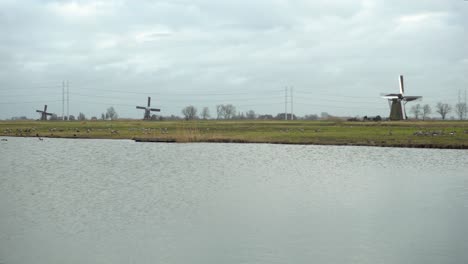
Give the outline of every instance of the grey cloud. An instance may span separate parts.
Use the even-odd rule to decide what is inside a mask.
[[[282,111],[281,100],[269,100],[260,98],[264,90],[280,91],[285,85],[294,85],[296,89],[324,95],[315,100],[297,99],[305,104],[294,107],[301,114],[326,111],[336,114],[387,114],[386,103],[377,97],[379,93],[391,91],[397,87],[396,76],[401,73],[407,75],[408,88],[410,93],[425,96],[425,102],[433,103],[440,99],[454,102],[457,91],[467,87],[468,53],[463,44],[468,42],[466,33],[468,5],[465,1],[422,1],[410,2],[398,0],[390,2],[381,0],[345,1],[289,1],[279,0],[237,1],[170,1],[4,1],[0,3],[0,95],[13,95],[13,91],[5,89],[35,88],[34,84],[57,82],[69,78],[73,92],[91,96],[75,99],[85,103],[73,103],[73,111],[88,111],[87,115],[98,114],[109,103],[133,104],[141,100],[142,95],[113,94],[118,100],[101,100],[103,105],[87,105],[86,101],[100,102],[92,95],[103,95],[102,89],[109,89],[159,93],[165,108],[164,114],[178,114],[184,104],[193,103],[200,106],[214,106],[216,98],[180,96],[175,101],[171,94],[189,94],[206,91],[252,91],[251,98],[276,105],[252,107],[257,111],[275,113]],[[352,101],[341,104],[327,104],[325,100],[337,100],[336,95],[360,95],[374,98],[369,106],[361,105],[351,111],[337,106],[357,106]],[[19,105],[0,104],[0,119],[20,114],[34,116],[32,105],[29,111]],[[138,113],[132,109],[121,110],[130,116],[139,117]],[[330,107],[314,107],[314,103],[321,100]],[[227,96],[218,100],[236,100],[240,97]],[[35,99],[50,100],[46,95]],[[441,86],[445,89],[441,98]]]

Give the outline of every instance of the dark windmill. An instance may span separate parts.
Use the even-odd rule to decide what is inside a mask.
[[[387,99],[388,99],[391,111],[390,112],[390,120],[406,120],[407,118],[405,107],[406,103],[412,101],[417,100],[422,98],[422,96],[405,96],[404,93],[404,85],[403,76],[401,75],[399,76],[400,88],[400,93],[396,94],[388,94],[381,97]]]
[[[47,120],[47,116],[51,116],[54,114],[52,113],[48,113],[47,110],[47,105],[44,105],[44,110],[36,110],[36,112],[41,113],[41,119],[39,120]]]
[[[137,106],[135,107],[138,109],[144,109],[145,111],[144,116],[144,120],[150,120],[151,118],[151,113],[152,111],[156,112],[160,112],[160,109],[154,108],[150,108],[151,101],[151,97],[148,97],[147,107]]]

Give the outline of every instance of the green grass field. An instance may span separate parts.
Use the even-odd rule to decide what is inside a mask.
[[[412,121],[390,122],[353,122],[331,121],[220,121],[216,120],[200,121],[149,121],[124,120],[120,121],[74,121],[70,122],[58,121],[0,121],[0,136],[50,137],[77,138],[134,139],[153,141],[200,142],[231,142],[254,143],[308,144],[339,145],[354,145],[408,147],[463,148],[468,148],[468,121]]]

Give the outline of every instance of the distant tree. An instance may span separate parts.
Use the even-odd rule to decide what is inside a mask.
[[[86,119],[85,115],[81,112],[80,112],[77,119],[80,121],[82,121],[86,120]]]
[[[431,109],[430,105],[426,104],[423,106],[422,113],[422,117],[424,121],[428,116],[429,115],[432,113],[432,109]]]
[[[275,119],[280,120],[285,120],[285,115],[287,114],[283,113],[278,113],[275,118]],[[290,113],[288,113],[287,115],[288,119],[287,117],[288,120],[292,120],[291,117],[294,119],[298,119],[297,118],[294,114],[292,117]]]
[[[467,106],[466,102],[460,102],[455,105],[455,111],[459,119],[459,120],[463,120],[466,116],[467,110]]]
[[[225,110],[224,105],[217,105],[216,107],[217,115],[217,119],[219,119],[224,118],[225,114]]]
[[[150,119],[153,121],[159,120],[158,119],[158,118],[156,114],[153,114],[153,116],[152,114]]]
[[[97,121],[97,117],[96,116],[92,116],[91,119],[93,121]]]
[[[421,105],[419,104],[415,104],[417,105],[412,106],[410,110],[410,111],[413,115],[414,113],[415,119],[419,119],[419,117],[422,111],[423,110]]]
[[[245,114],[242,112],[240,112],[236,114],[233,118],[234,119],[241,120],[245,120],[246,118]]]
[[[254,110],[249,110],[248,112],[247,110],[246,117],[247,119],[252,120],[256,119],[257,116]]]
[[[317,120],[319,119],[318,115],[314,114],[308,114],[310,115],[305,115],[304,118],[306,120]]]
[[[232,119],[236,114],[236,108],[231,104],[226,104],[228,105],[224,105],[224,118],[227,119]]]
[[[321,115],[321,119],[327,119],[331,116],[326,112],[322,112]]]
[[[54,121],[58,120],[58,116],[56,114],[52,114],[49,120]]]
[[[169,120],[181,120],[181,117],[175,115],[171,115],[171,116],[164,117],[164,119]]]
[[[452,109],[450,105],[445,103],[439,102],[436,106],[436,112],[440,114],[443,120],[445,120],[446,116]]]
[[[106,116],[107,118],[108,116],[108,119],[114,120],[118,119],[118,115],[114,108],[115,107],[110,107],[107,109]]]
[[[275,117],[276,120],[285,120],[285,113],[278,113]]]
[[[76,116],[70,115],[69,118],[70,121],[75,121],[76,118],[74,117]]]
[[[11,120],[25,120],[29,119],[25,116],[21,116],[17,117],[12,117]]]
[[[103,112],[101,115],[101,120],[106,120],[106,116]]]
[[[208,107],[204,107],[201,114],[202,119],[206,119],[205,120],[209,118],[210,116],[209,108]]]
[[[257,118],[257,119],[262,120],[272,120],[275,118],[271,115],[267,114],[263,115],[259,115]]]
[[[191,105],[182,109],[182,113],[184,116],[186,120],[191,120],[196,118],[197,116],[197,108]]]
[[[224,105],[218,105],[216,106],[217,112],[217,119],[222,119],[220,118],[227,119],[233,119],[236,115],[236,107],[231,104],[228,104]]]

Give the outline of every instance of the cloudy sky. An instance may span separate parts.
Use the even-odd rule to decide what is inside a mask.
[[[326,112],[337,115],[388,115],[388,103],[379,94],[398,92],[398,74],[404,74],[407,95],[424,95],[423,103],[434,104],[439,101],[456,104],[459,90],[463,92],[468,88],[468,1],[460,0],[389,1],[377,0],[295,0],[240,0],[232,1],[200,0],[132,1],[128,0],[96,1],[0,0],[0,118],[24,115],[37,118],[35,111],[48,103],[50,111],[62,115],[62,80],[68,80],[70,95],[70,114],[84,113],[89,117],[100,114],[113,105],[121,117],[142,117],[142,111],[135,109],[135,105],[145,105],[147,96],[152,96],[152,106],[161,107],[163,115],[179,114],[184,106],[191,104],[200,108],[208,105],[214,117],[216,104],[231,103],[240,111],[254,110],[258,113],[276,114],[284,111],[285,87],[293,87],[294,112],[299,115]]]

